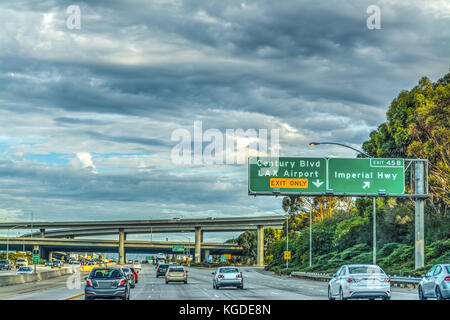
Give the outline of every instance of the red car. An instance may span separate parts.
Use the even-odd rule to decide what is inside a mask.
[[[132,271],[133,275],[134,273],[135,283],[138,283],[138,273],[136,271],[133,267],[127,267]]]

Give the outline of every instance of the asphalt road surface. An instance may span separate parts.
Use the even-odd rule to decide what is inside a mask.
[[[165,284],[164,277],[156,278],[156,271],[154,266],[144,264],[142,270],[139,274],[139,281],[131,293],[131,299],[148,300],[239,300],[243,299],[252,300],[327,300],[327,283],[275,275],[271,272],[264,271],[261,269],[248,267],[242,268],[244,279],[244,289],[230,288],[222,288],[218,290],[212,289],[212,269],[189,268],[188,283],[173,283]],[[68,275],[31,284],[26,284],[4,287],[0,287],[0,299],[29,300],[61,300],[65,299],[78,300],[84,299],[83,290],[85,280],[81,280],[81,288],[69,289],[66,285]],[[418,298],[417,289],[396,288],[392,287],[392,300],[414,300]],[[80,279],[85,279],[83,274]]]

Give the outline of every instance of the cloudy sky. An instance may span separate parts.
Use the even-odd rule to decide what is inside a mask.
[[[445,74],[450,66],[450,1],[416,1],[262,1],[55,1],[38,1],[1,1],[0,10],[0,220],[56,220],[182,218],[269,215],[271,210],[280,210],[280,199],[248,197],[247,192],[247,165],[175,165],[171,159],[171,151],[178,142],[170,140],[174,130],[186,129],[192,132],[194,121],[201,120],[204,130],[214,128],[224,133],[226,129],[279,129],[281,156],[356,156],[351,150],[323,146],[309,147],[309,141],[336,141],[360,148],[372,130],[385,120],[385,114],[390,103],[400,90],[409,89],[424,75],[435,81]],[[381,13],[381,29],[369,30],[366,25],[367,7],[373,4],[379,6]],[[66,8],[77,4],[81,11],[81,29],[68,29]],[[205,234],[205,241],[229,238],[232,234]]]

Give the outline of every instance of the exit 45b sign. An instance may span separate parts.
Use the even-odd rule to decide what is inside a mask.
[[[353,158],[349,159],[337,158],[309,158],[287,157],[274,158],[268,157],[249,157],[249,195],[264,194],[272,194],[276,192],[280,194],[292,194],[321,195],[332,190],[333,194],[358,195],[376,195],[381,192],[387,194],[404,194],[404,159],[397,159]]]

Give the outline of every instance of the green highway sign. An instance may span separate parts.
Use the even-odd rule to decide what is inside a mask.
[[[184,252],[185,248],[184,245],[173,245],[172,248],[172,252]]]
[[[276,190],[280,192],[301,193],[325,193],[326,189],[326,158],[320,158],[275,157],[249,157],[249,194],[271,194]]]
[[[33,262],[33,264],[39,264],[39,254],[33,254],[32,258]]]
[[[254,195],[285,194],[292,195],[299,194],[308,196],[333,195],[345,194],[349,196],[380,195],[401,195],[405,193],[404,159],[374,158],[311,158],[289,157],[249,157],[248,170],[248,195]]]
[[[226,256],[225,255],[221,255],[221,257],[220,261],[222,262],[226,262],[227,260]]]
[[[374,158],[360,158],[354,159],[330,158],[328,161],[328,188],[333,190],[334,193],[355,194],[369,194],[378,195],[381,191],[386,194],[404,194],[404,159]]]

